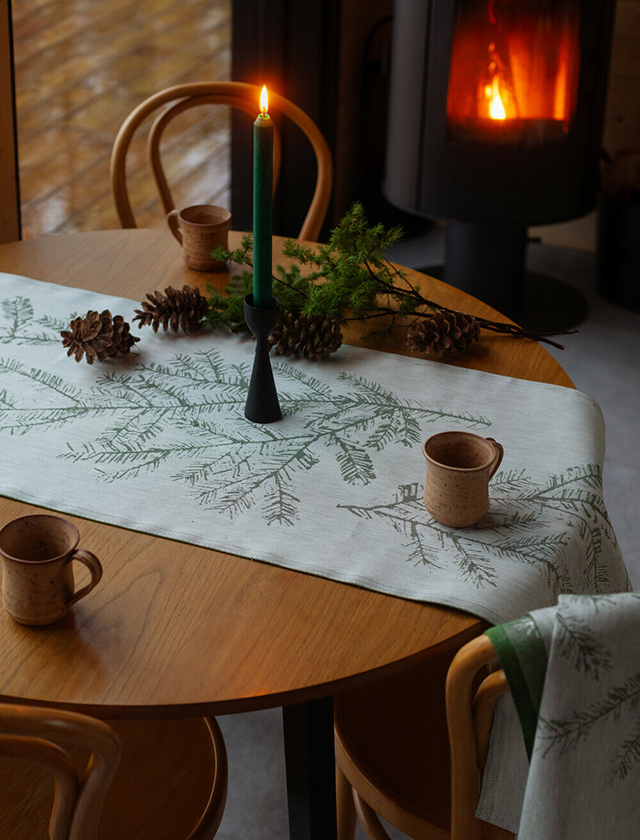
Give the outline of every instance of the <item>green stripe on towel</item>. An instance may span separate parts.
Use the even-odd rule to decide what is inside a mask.
[[[499,660],[507,678],[521,725],[527,753],[530,760],[532,753],[547,662],[547,653],[535,623],[531,616],[527,615],[519,619],[490,628],[486,632],[495,647]]]

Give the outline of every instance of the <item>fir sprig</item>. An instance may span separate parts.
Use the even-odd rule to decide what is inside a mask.
[[[402,238],[401,227],[386,228],[380,224],[369,226],[362,204],[356,203],[332,232],[327,243],[311,247],[294,240],[285,240],[282,254],[294,263],[287,269],[278,264],[273,279],[273,293],[280,301],[281,310],[310,317],[326,318],[342,324],[352,320],[366,320],[387,317],[386,332],[399,325],[407,328],[411,322],[439,311],[448,312],[452,310],[423,296],[403,271],[389,262],[385,256],[389,248]],[[233,276],[224,296],[210,287],[208,323],[216,327],[226,324],[234,331],[248,331],[243,314],[243,297],[251,291],[251,274],[245,270],[241,275]],[[535,333],[507,323],[474,317],[482,329],[545,342],[562,349],[562,345],[550,340],[545,333]],[[240,248],[232,251],[217,249],[211,254],[217,259],[252,267],[252,239],[250,235],[243,238]]]

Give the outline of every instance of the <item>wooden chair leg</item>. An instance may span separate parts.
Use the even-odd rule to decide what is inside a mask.
[[[358,817],[370,840],[391,840],[388,834],[383,827],[377,814],[359,795],[356,791],[353,791],[353,798]]]
[[[337,834],[338,840],[354,840],[356,819],[356,812],[353,797],[353,791],[351,785],[339,766],[340,765],[336,765],[336,798],[337,820]]]

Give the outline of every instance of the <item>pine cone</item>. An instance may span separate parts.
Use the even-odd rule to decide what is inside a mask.
[[[198,288],[186,285],[180,290],[170,287],[166,287],[164,295],[158,291],[146,295],[148,301],[141,302],[142,310],[135,310],[136,314],[132,321],[139,321],[139,327],[151,324],[155,333],[161,324],[165,332],[169,327],[176,333],[180,327],[186,332],[198,330],[205,315],[208,310],[208,303],[206,298],[202,296]]]
[[[276,347],[276,355],[294,356],[298,358],[302,355],[306,358],[315,360],[328,356],[339,348],[342,342],[342,333],[338,323],[322,316],[313,316],[295,315],[285,310],[282,314],[269,338],[269,347]]]
[[[423,318],[413,323],[407,331],[407,342],[411,349],[420,352],[431,352],[438,356],[458,350],[463,351],[480,336],[480,327],[475,318],[464,313],[439,310],[434,315]]]
[[[120,353],[127,354],[132,346],[141,339],[129,333],[129,325],[120,314],[112,318],[111,313],[106,309],[100,314],[96,311],[89,311],[85,317],[77,317],[71,321],[69,330],[61,331],[63,346],[68,348],[67,356],[75,355],[76,362],[80,362],[85,353],[88,364],[92,364],[96,358],[100,361],[104,361],[108,357],[113,357]]]

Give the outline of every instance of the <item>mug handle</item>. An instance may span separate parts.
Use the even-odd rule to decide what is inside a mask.
[[[83,549],[77,549],[71,555],[67,563],[77,560],[83,563],[89,570],[91,574],[91,580],[85,587],[74,593],[67,603],[67,607],[69,607],[89,593],[98,583],[102,576],[103,570],[100,562],[96,556],[92,553]]]
[[[489,480],[493,477],[497,470],[503,458],[504,452],[503,446],[492,438],[486,438],[487,441],[491,443],[495,451],[495,455],[490,467]]]
[[[173,209],[168,213],[166,217],[170,230],[181,245],[183,245],[182,234],[179,228],[178,222],[179,210]]]

